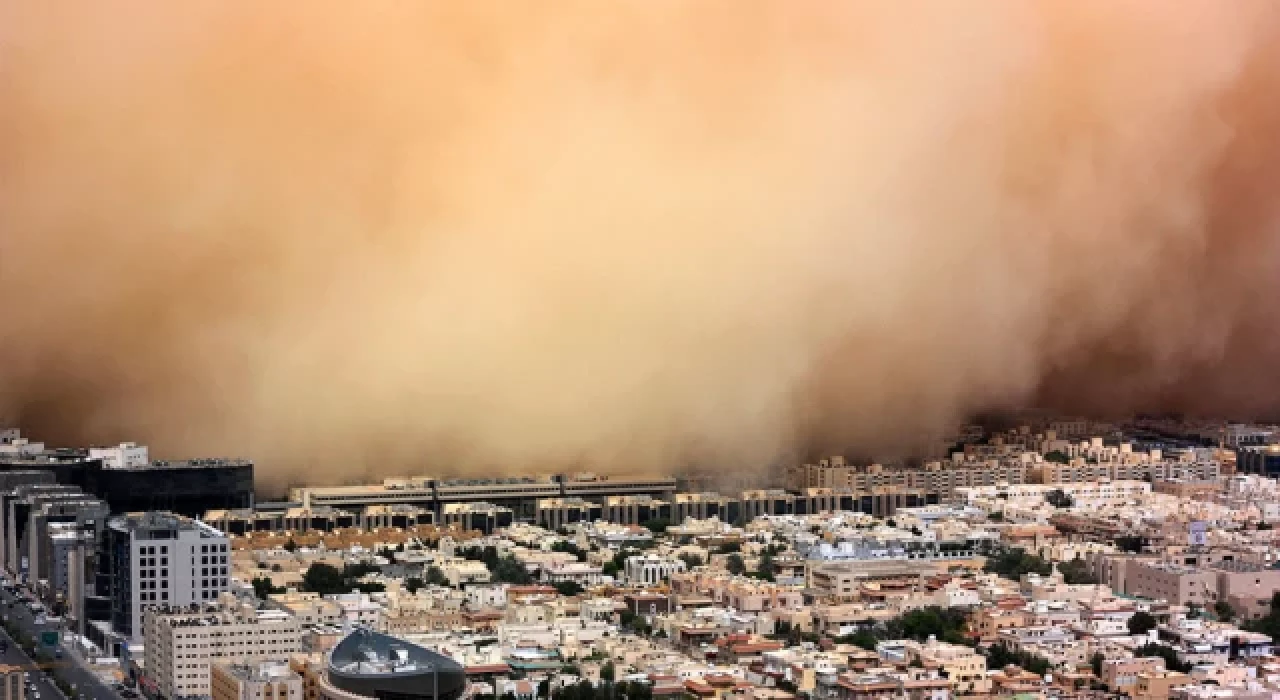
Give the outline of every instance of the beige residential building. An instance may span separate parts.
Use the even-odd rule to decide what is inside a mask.
[[[954,682],[954,689],[957,694],[988,694],[991,690],[991,682],[987,676],[986,657],[970,647],[942,642],[932,638],[925,642],[907,641],[904,645],[907,654],[911,660],[918,661],[926,668],[937,668],[943,671],[942,675]]]
[[[1001,630],[1023,627],[1030,624],[1030,615],[1026,610],[1020,609],[1011,610],[993,607],[977,609],[971,614],[969,622],[969,630],[985,643],[991,643],[996,641]]]
[[[222,662],[214,663],[211,668],[211,690],[212,700],[303,700],[304,686],[302,677],[293,671],[286,661],[270,661],[253,664],[237,664]]]
[[[855,492],[854,510],[869,512],[862,504],[863,499],[880,490],[899,491],[908,495],[917,494],[923,502],[897,504],[906,507],[949,501],[957,488],[996,485],[1001,483],[1016,484],[1025,483],[1028,479],[1027,463],[1017,458],[931,462],[918,467],[889,467],[877,464],[859,466],[847,463],[843,457],[836,456],[813,464],[793,465],[786,468],[784,477],[787,489],[799,492],[811,488],[847,489]]]
[[[491,579],[491,573],[483,562],[458,558],[454,558],[440,563],[439,568],[449,582],[451,586],[456,587],[472,583],[488,583]]]
[[[292,589],[280,594],[271,594],[268,599],[268,604],[288,612],[296,618],[302,626],[325,625],[336,625],[341,623],[343,616],[343,610],[337,603],[323,598],[318,593],[297,591]]]
[[[1165,562],[1135,560],[1130,562],[1126,583],[1128,593],[1180,605],[1194,604],[1203,608],[1210,606],[1217,600],[1218,578],[1216,572],[1206,569]]]
[[[1168,700],[1172,688],[1192,683],[1191,677],[1184,673],[1171,671],[1158,671],[1160,672],[1139,673],[1131,695],[1134,700]]]
[[[1159,657],[1134,657],[1132,658],[1110,658],[1102,660],[1101,669],[1101,680],[1114,692],[1126,695],[1132,695],[1137,685],[1139,675],[1158,673],[1165,670],[1165,664],[1163,659]]]
[[[214,662],[235,663],[253,663],[272,660],[285,660],[300,649],[301,626],[297,618],[284,611],[271,609],[255,610],[252,605],[236,603],[230,594],[224,594],[219,606],[210,606],[202,610],[167,610],[162,608],[147,612],[145,616],[145,672],[160,694],[170,697],[211,694],[210,664]]]

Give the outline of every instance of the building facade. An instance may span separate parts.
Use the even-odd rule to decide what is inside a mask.
[[[108,589],[101,592],[111,600],[111,626],[119,636],[136,639],[141,637],[143,612],[149,608],[206,604],[216,601],[220,593],[229,589],[229,541],[223,533],[199,521],[172,513],[151,512],[111,517],[104,532],[100,556],[100,579]]]
[[[146,616],[145,649],[145,672],[158,693],[170,698],[211,695],[212,690],[211,662],[254,665],[266,661],[287,661],[290,655],[300,651],[301,626],[297,618],[281,610],[255,610],[251,605],[235,603],[230,597],[220,606],[189,606],[185,609],[149,609]]]

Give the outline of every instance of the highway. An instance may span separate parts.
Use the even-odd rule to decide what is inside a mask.
[[[50,673],[74,688],[73,697],[89,700],[121,700],[120,696],[100,680],[98,676],[80,664],[71,652],[64,652],[59,660],[41,659],[42,664],[50,661],[54,664],[47,672],[32,669],[27,677],[33,681],[40,700],[62,700],[65,696],[45,673]],[[15,593],[0,589],[0,610],[9,626],[15,627],[28,637],[38,640],[40,631],[58,631],[58,626],[49,624],[37,626],[28,607],[17,599]],[[0,661],[6,664],[28,667],[35,665],[33,661],[18,644],[4,629],[0,629],[0,635],[8,647],[0,657]],[[28,687],[28,698],[34,700],[35,696]]]

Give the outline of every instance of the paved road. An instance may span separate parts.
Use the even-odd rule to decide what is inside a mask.
[[[121,700],[120,696],[100,680],[98,676],[81,665],[70,652],[65,652],[57,667],[51,668],[48,672],[73,686],[77,697],[89,700]],[[37,626],[27,606],[17,601],[14,594],[0,589],[0,613],[6,615],[9,623],[19,628],[23,634],[38,640],[40,631],[57,629],[56,625]],[[34,680],[41,700],[61,700],[64,696],[44,673],[32,670],[29,677]],[[0,628],[0,633],[9,643],[9,648],[2,657],[4,663],[19,665],[32,665],[32,661],[21,648],[4,630]]]

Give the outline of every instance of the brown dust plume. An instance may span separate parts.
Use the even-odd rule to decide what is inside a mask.
[[[0,416],[51,442],[140,440],[164,455],[240,454],[255,457],[267,482],[344,480],[389,473],[519,473],[569,468],[663,472],[691,462],[748,470],[806,450],[855,445],[870,451],[904,450],[974,411],[1036,403],[1099,414],[1154,409],[1264,416],[1278,401],[1280,202],[1280,7],[1268,0],[937,3],[725,1],[260,3],[229,1],[87,3],[0,1]]]

